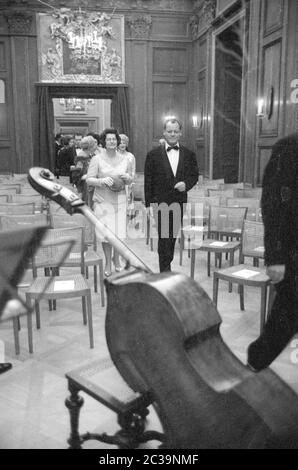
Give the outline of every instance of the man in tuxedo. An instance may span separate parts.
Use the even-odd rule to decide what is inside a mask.
[[[187,193],[196,183],[198,179],[198,169],[196,157],[194,153],[179,143],[182,132],[182,127],[180,122],[175,118],[170,118],[165,121],[163,135],[166,142],[164,146],[160,146],[151,150],[147,155],[145,165],[144,177],[145,191],[145,203],[149,214],[154,217],[158,230],[158,251],[160,272],[171,271],[171,263],[173,259],[176,239],[181,223],[183,215],[183,206],[187,201]]]

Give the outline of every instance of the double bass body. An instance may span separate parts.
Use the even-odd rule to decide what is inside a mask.
[[[232,353],[221,338],[219,330],[221,320],[215,307],[203,289],[196,283],[184,275],[171,273],[153,274],[147,266],[103,224],[97,220],[94,214],[76,194],[56,182],[53,174],[47,169],[35,167],[30,169],[28,179],[34,189],[61,205],[69,214],[82,213],[102,234],[127,261],[129,265],[135,267],[105,281],[108,299],[106,323],[106,335],[110,353],[116,367],[133,390],[151,394],[165,434],[163,447],[176,449],[281,448],[298,448],[298,395],[269,369],[256,374],[247,369]]]
[[[108,301],[106,324],[106,335],[111,356],[116,366],[126,381],[135,391],[151,393],[165,433],[165,448],[181,449],[275,448],[298,448],[298,396],[275,374],[269,369],[256,374],[247,369],[232,353],[220,337],[219,327],[221,322],[218,312],[205,292],[198,284],[181,274],[166,273],[157,275],[143,273],[137,270],[122,274],[106,282]]]

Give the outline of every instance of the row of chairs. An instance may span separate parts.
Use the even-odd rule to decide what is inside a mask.
[[[97,293],[98,278],[97,273],[99,271],[101,299],[102,306],[104,306],[103,261],[96,250],[96,240],[94,229],[82,215],[78,214],[73,216],[54,214],[44,214],[10,215],[0,215],[1,230],[12,230],[21,227],[44,224],[48,224],[50,228],[47,233],[46,240],[46,245],[39,249],[32,262],[33,276],[33,282],[26,292],[26,300],[28,304],[35,302],[36,322],[38,328],[40,328],[40,313],[39,300],[42,292],[43,298],[49,300],[50,309],[55,308],[56,300],[61,298],[82,297],[83,320],[86,325],[88,317],[90,348],[94,345],[93,335],[91,301],[91,290],[86,279],[88,275],[88,267],[94,267],[94,289]],[[65,277],[55,276],[52,282],[48,285],[50,270],[53,274],[61,261],[61,255],[59,247],[66,235],[72,237],[75,241],[68,256],[61,265],[65,267],[80,268],[80,273]],[[18,324],[16,320],[13,321],[16,355],[20,350],[18,335]],[[28,321],[28,333],[29,351],[33,353],[32,322]],[[39,268],[45,269],[46,276],[36,275]],[[56,285],[64,286],[62,290],[57,290]]]
[[[267,275],[264,267],[259,267],[259,260],[264,259],[264,227],[262,222],[253,221],[246,218],[247,208],[232,208],[211,206],[207,235],[208,239],[195,239],[191,239],[189,244],[191,260],[190,274],[193,279],[195,268],[195,258],[197,249],[208,253],[207,268],[210,277],[210,261],[211,253],[215,253],[215,258],[219,259],[219,268],[214,270],[213,275],[213,301],[217,306],[219,280],[223,280],[229,283],[229,291],[232,292],[232,284],[237,284],[240,297],[240,309],[244,311],[244,286],[250,286],[260,288],[261,292],[260,323],[260,330],[262,331],[266,320],[267,304],[267,291],[272,294],[271,281]],[[230,266],[222,269],[221,266],[222,257],[224,254],[228,255],[230,260]],[[235,252],[239,250],[239,263],[235,265]],[[247,258],[253,259],[253,263],[245,263]]]

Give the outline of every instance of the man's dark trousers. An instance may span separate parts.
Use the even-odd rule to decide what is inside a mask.
[[[173,261],[176,241],[181,225],[183,214],[183,203],[174,203],[169,206],[169,210],[165,211],[164,204],[162,209],[153,208],[154,218],[158,228],[158,244],[159,266],[160,272],[171,271],[171,262]]]

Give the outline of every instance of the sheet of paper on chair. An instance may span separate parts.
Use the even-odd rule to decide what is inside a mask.
[[[242,270],[232,273],[233,276],[242,277],[240,278],[248,279],[261,273],[257,271],[254,271],[246,269],[242,269]]]
[[[263,252],[264,250],[264,246],[261,246],[254,248],[254,251]]]
[[[66,281],[55,281],[53,290],[56,292],[61,291],[74,290],[75,286],[74,284],[74,280],[68,280]]]
[[[227,242],[216,241],[211,243],[210,242],[210,246],[221,247],[225,246],[229,243]]]

